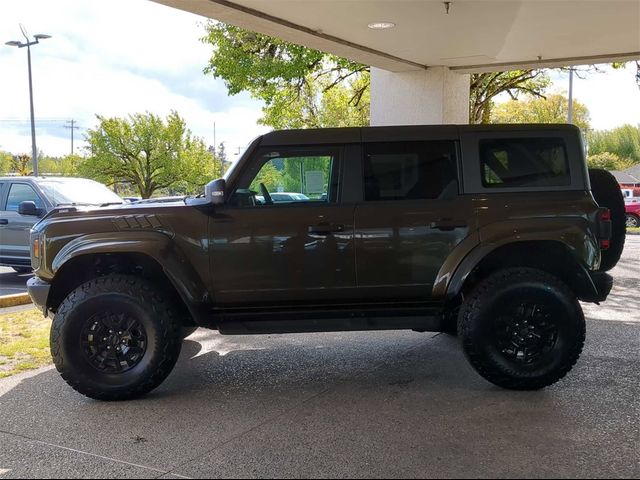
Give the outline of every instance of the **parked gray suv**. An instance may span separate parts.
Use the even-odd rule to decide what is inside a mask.
[[[55,207],[67,205],[95,206],[109,204],[122,204],[123,200],[104,185],[88,179],[55,177],[0,177],[0,266],[10,266],[19,273],[31,272],[30,241],[30,230],[44,215]]]

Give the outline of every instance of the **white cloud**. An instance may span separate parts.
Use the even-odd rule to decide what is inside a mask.
[[[29,103],[27,83],[26,52],[22,49],[4,47],[3,42],[22,38],[17,23],[24,23],[31,34],[46,33],[53,36],[33,48],[34,92],[38,132],[38,147],[49,155],[65,155],[70,149],[69,131],[64,128],[65,120],[74,119],[85,129],[96,125],[95,114],[117,117],[146,110],[165,116],[171,110],[178,111],[194,134],[205,138],[208,143],[213,143],[213,122],[217,128],[217,142],[225,141],[228,153],[234,153],[254,137],[269,130],[255,123],[260,116],[260,103],[243,94],[228,98],[223,82],[201,73],[208,60],[211,47],[198,41],[204,32],[200,24],[207,19],[146,0],[31,0],[11,1],[3,0],[0,6],[0,147],[16,152],[29,152],[31,143],[29,128]],[[605,69],[606,73],[589,75],[585,80],[575,79],[575,97],[590,109],[593,129],[611,128],[624,123],[640,123],[640,91],[634,81],[635,65],[623,70]],[[553,90],[567,90],[566,76],[555,74]],[[76,134],[76,147],[82,147],[82,129]]]
[[[608,66],[600,67],[604,72],[588,74],[585,79],[574,78],[574,95],[575,99],[586,105],[589,110],[591,118],[591,128],[596,129],[611,129],[623,124],[640,124],[640,89],[635,81],[636,67],[632,61],[623,69],[616,70]]]
[[[259,102],[251,100],[247,94],[229,98],[222,82],[202,73],[210,54],[210,47],[199,42],[204,18],[176,10],[145,0],[96,0],[91,2],[24,0],[20,2],[0,2],[0,32],[10,37],[2,40],[20,39],[19,22],[28,22],[29,33],[47,33],[53,37],[32,48],[32,55],[38,148],[48,154],[59,155],[68,153],[70,147],[69,130],[64,129],[65,120],[73,118],[85,129],[96,126],[95,114],[106,116],[120,116],[147,111],[164,115],[175,109],[182,116],[193,133],[213,144],[213,121],[217,128],[217,143],[224,141],[230,154],[267,129],[255,123],[261,115]],[[0,50],[0,65],[3,72],[0,93],[0,147],[15,152],[30,152],[28,81],[25,50],[2,46]],[[82,147],[82,130],[76,133],[76,148]],[[20,124],[6,120],[22,120]]]

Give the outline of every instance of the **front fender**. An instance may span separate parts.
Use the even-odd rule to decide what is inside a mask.
[[[57,254],[51,264],[51,269],[54,274],[65,264],[72,259],[82,255],[93,254],[142,253],[154,258],[162,264],[161,259],[168,257],[172,239],[163,233],[155,232],[130,232],[125,239],[120,231],[111,233],[102,233],[83,235],[66,244]]]
[[[202,280],[171,237],[161,232],[147,231],[129,232],[125,235],[121,232],[108,232],[85,235],[72,240],[59,251],[51,263],[51,268],[53,276],[72,260],[82,256],[90,255],[119,254],[140,254],[149,257],[158,263],[182,299],[190,310],[208,302],[209,294]]]

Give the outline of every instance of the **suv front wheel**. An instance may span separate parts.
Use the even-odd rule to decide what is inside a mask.
[[[545,272],[529,268],[514,268],[501,270],[487,277],[476,286],[463,304],[458,317],[458,331],[466,356],[477,372],[487,380],[501,387],[516,390],[537,390],[553,384],[565,376],[575,364],[583,348],[585,337],[585,321],[581,307],[572,291],[557,278]]]
[[[125,400],[142,396],[157,387],[171,372],[179,356],[182,340],[180,324],[176,317],[173,305],[150,283],[138,277],[123,275],[111,275],[94,279],[78,287],[63,301],[53,320],[50,343],[55,366],[67,383],[81,394],[98,400]]]

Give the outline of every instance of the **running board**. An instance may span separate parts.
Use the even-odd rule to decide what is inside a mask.
[[[378,309],[366,310],[333,310],[329,309],[265,312],[261,314],[242,312],[227,312],[219,314],[216,319],[215,326],[222,334],[273,334],[327,332],[382,330],[412,330],[437,332],[445,330],[445,322],[441,310],[432,308],[404,308],[382,311]]]

